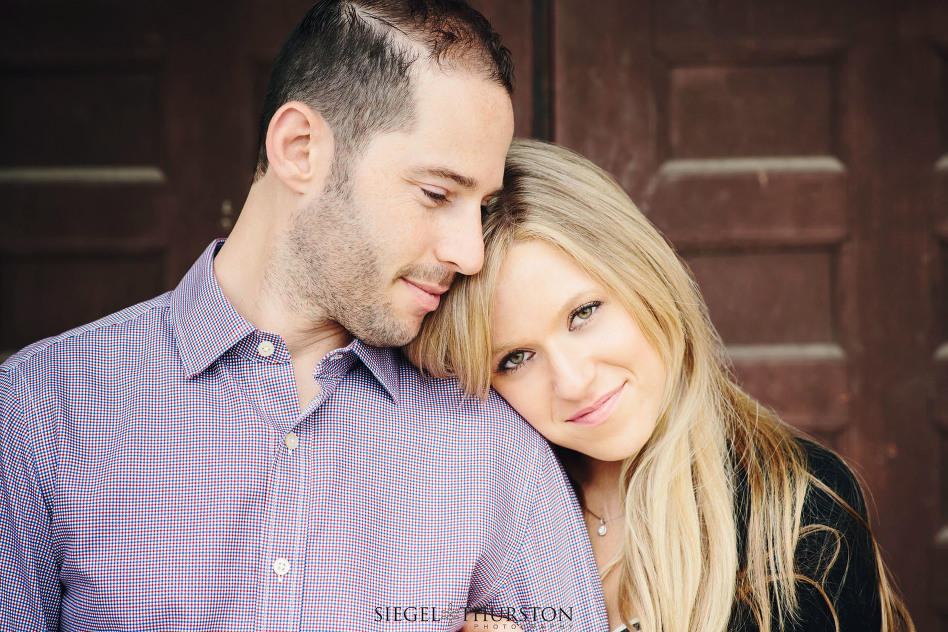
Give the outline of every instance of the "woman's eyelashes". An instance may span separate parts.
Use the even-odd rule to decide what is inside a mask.
[[[569,319],[569,326],[570,332],[584,326],[590,320],[601,305],[603,301],[592,301],[581,306],[571,313]]]
[[[535,352],[523,349],[518,349],[504,356],[499,362],[494,372],[504,374],[508,374],[520,368],[534,356]],[[575,331],[587,324],[601,306],[603,301],[592,301],[582,305],[574,310],[570,313],[568,327],[569,331]]]
[[[534,355],[534,352],[523,350],[517,350],[508,354],[501,359],[496,370],[499,373],[509,373],[518,369]]]

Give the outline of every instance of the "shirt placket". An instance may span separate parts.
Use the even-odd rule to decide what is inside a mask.
[[[265,414],[269,429],[271,447],[271,465],[268,471],[265,520],[265,528],[262,535],[257,605],[254,629],[260,632],[299,630],[301,625],[302,594],[305,578],[305,543],[306,519],[304,500],[308,496],[306,468],[307,452],[311,447],[299,428],[300,418],[289,411],[297,407],[295,383],[291,361],[280,364],[264,364],[262,370],[279,372],[279,387],[269,392],[260,392],[258,399]],[[259,345],[259,354],[265,357],[273,354],[273,345],[266,340]],[[261,380],[259,384],[263,391],[269,390],[270,380]],[[268,400],[275,406],[263,408]]]
[[[340,582],[345,583],[345,579],[327,570],[336,568],[340,552],[327,524],[334,520],[334,512],[331,506],[338,482],[335,477],[338,468],[340,444],[338,435],[333,427],[334,421],[325,414],[325,406],[356,359],[350,351],[341,349],[332,352],[322,359],[314,369],[313,378],[318,392],[303,414],[309,439],[308,464],[304,486],[306,494],[307,525],[306,550],[310,571],[307,578],[304,608],[305,618],[300,629],[318,631],[337,628],[344,623],[337,615],[344,602],[352,597],[352,588],[348,585],[343,593],[338,590]]]
[[[306,446],[302,445],[296,432],[290,431],[280,437],[278,431],[273,431],[273,437],[276,443],[274,464],[271,471],[267,507],[267,526],[263,551],[260,605],[264,612],[258,612],[257,630],[298,630],[300,625],[302,588],[305,571],[305,557],[303,549],[304,517],[302,500],[307,495],[301,488],[303,476],[302,467]]]

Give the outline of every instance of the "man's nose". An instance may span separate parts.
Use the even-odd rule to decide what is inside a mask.
[[[481,205],[472,203],[456,210],[443,225],[442,232],[438,241],[435,255],[440,262],[451,267],[460,274],[471,275],[475,274],[483,267],[484,253],[484,247],[481,220]]]

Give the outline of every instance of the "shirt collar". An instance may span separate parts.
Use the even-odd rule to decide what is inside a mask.
[[[247,320],[240,316],[223,293],[214,274],[213,260],[225,240],[220,238],[210,244],[172,293],[170,311],[173,330],[185,370],[190,379],[204,371],[219,357],[256,330]],[[407,361],[397,349],[375,347],[355,339],[347,348],[336,352],[349,350],[354,353],[382,385],[396,404],[400,398],[399,379],[400,366]]]
[[[400,396],[400,369],[407,361],[398,349],[373,347],[359,340],[355,340],[348,346],[383,386],[395,404],[398,404]]]
[[[236,311],[224,295],[217,281],[213,267],[214,258],[225,240],[219,238],[209,245],[172,293],[170,311],[172,326],[184,367],[189,378],[202,372],[224,353],[249,334],[255,331],[254,327]]]

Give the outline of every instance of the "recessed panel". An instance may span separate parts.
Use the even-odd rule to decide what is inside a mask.
[[[775,357],[770,359],[735,359],[734,365],[738,380],[745,389],[767,406],[775,410],[783,420],[803,430],[826,436],[840,431],[848,422],[848,412],[851,395],[848,388],[847,366],[845,358],[833,359],[783,359]]]
[[[0,322],[4,328],[0,332],[0,349],[18,349],[34,341],[63,332],[159,294],[162,290],[163,257],[157,254],[137,257],[128,256],[15,258],[0,259]]]
[[[547,34],[534,34],[534,6],[538,3],[526,2],[511,2],[507,0],[471,0],[470,4],[484,15],[501,35],[504,45],[511,51],[515,66],[515,90],[513,96],[513,102],[515,126],[515,137],[530,137],[533,123],[534,92],[533,88],[534,56],[535,37],[540,38]]]
[[[159,90],[155,72],[142,70],[82,69],[54,70],[44,69],[0,69],[0,132],[0,166],[33,166],[142,165],[159,163],[159,141],[161,130],[158,101]]]
[[[137,2],[118,2],[114,0],[83,0],[79,2],[65,2],[61,0],[3,0],[3,17],[0,21],[0,51],[15,59],[38,57],[45,59],[51,54],[71,57],[84,56],[113,58],[116,52],[132,53],[137,59],[144,55],[159,54],[165,42],[167,31],[178,35],[194,18],[196,7],[192,6],[185,20],[182,14],[182,6],[171,3],[149,1]],[[212,18],[208,18],[203,25],[206,32]]]
[[[657,176],[657,185],[648,206],[649,218],[677,245],[723,245],[753,242],[806,244],[840,242],[847,232],[847,175],[840,162],[830,158],[799,158],[795,159],[749,159],[683,160],[666,163]]]
[[[833,258],[829,251],[715,254],[686,257],[709,307],[712,321],[727,344],[763,344],[831,342],[833,338],[832,278]]]
[[[727,2],[710,2],[706,0],[664,0],[649,5],[652,10],[656,45],[661,50],[720,49],[726,46],[734,47],[742,44],[750,49],[795,45],[797,49],[830,41],[847,39],[859,16],[867,11],[857,0],[768,0],[764,2],[747,2],[739,4]]]
[[[25,185],[0,185],[0,252],[19,249],[21,244],[37,241],[56,241],[66,239],[88,242],[106,239],[132,240],[145,238],[160,239],[166,234],[173,215],[173,197],[170,191],[149,186],[109,186],[87,187],[60,185],[29,186]]]
[[[553,65],[553,140],[580,153],[607,171],[628,191],[635,195],[643,189],[654,168],[656,139],[655,62],[649,28],[651,3],[625,0],[598,0],[594,3],[571,0],[555,0],[549,4],[553,13],[553,37],[551,54]]]
[[[832,69],[827,64],[788,66],[701,66],[672,68],[670,80],[669,124],[669,148],[673,158],[693,158],[759,156],[829,155],[833,153],[832,130]]]

